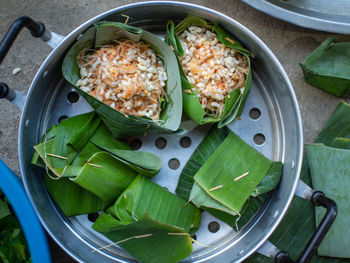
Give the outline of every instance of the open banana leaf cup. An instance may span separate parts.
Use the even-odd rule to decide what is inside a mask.
[[[217,123],[220,128],[228,124],[241,115],[248,95],[250,91],[252,80],[251,66],[250,57],[252,56],[251,52],[246,49],[236,40],[222,28],[219,25],[208,22],[201,18],[195,16],[189,15],[175,27],[173,21],[169,21],[167,25],[165,41],[167,43],[172,47],[177,57],[180,57],[184,55],[184,51],[178,36],[179,34],[190,26],[194,25],[203,27],[215,33],[221,43],[225,46],[233,49],[247,58],[249,69],[245,82],[244,88],[240,89],[235,89],[225,96],[225,101],[223,113],[219,117],[207,116],[199,101],[196,91],[193,91],[192,88],[195,88],[188,80],[184,72],[178,58],[179,70],[180,68],[184,112],[193,120],[199,124],[213,123]],[[185,92],[187,90],[190,92]]]
[[[115,137],[120,138],[141,134],[146,132],[155,133],[172,133],[177,131],[181,122],[182,112],[182,104],[181,83],[179,71],[176,58],[171,49],[159,38],[151,33],[144,30],[117,22],[99,22],[82,34],[82,35],[70,49],[64,59],[62,67],[62,73],[65,78],[86,100],[91,105],[108,128]],[[83,91],[76,86],[77,81],[81,78],[80,71],[77,60],[78,54],[85,49],[91,49],[95,50],[104,45],[109,44],[113,41],[119,39],[129,39],[135,42],[143,41],[151,47],[163,61],[166,71],[168,80],[167,81],[165,91],[166,94],[159,121],[155,121],[145,116],[140,117],[133,115],[126,116]]]

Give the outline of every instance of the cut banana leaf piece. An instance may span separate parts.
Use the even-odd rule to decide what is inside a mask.
[[[329,38],[306,58],[303,64],[300,64],[304,74],[305,81],[310,84],[326,91],[340,97],[347,97],[350,90],[350,43],[344,42],[336,43],[336,38]]]
[[[180,67],[184,112],[193,120],[199,124],[211,123],[218,122],[219,128],[223,127],[231,122],[241,115],[248,95],[250,91],[252,80],[250,58],[251,52],[247,50],[236,40],[218,25],[207,21],[201,18],[195,16],[189,15],[175,27],[173,21],[169,21],[167,25],[166,32],[165,42],[173,48],[175,54],[179,57],[184,55],[184,51],[178,36],[182,32],[190,26],[194,25],[203,27],[215,33],[221,43],[225,46],[233,49],[246,57],[249,67],[249,71],[246,77],[244,88],[232,90],[225,98],[223,113],[218,117],[208,116],[205,112],[197,96],[196,87],[189,82],[184,72],[178,58],[179,69]]]
[[[350,186],[350,149],[339,149],[326,146],[322,144],[312,144],[306,146],[306,152],[312,180],[313,187],[325,193],[327,197],[331,198],[337,203],[338,209],[338,215],[329,231],[324,239],[318,249],[318,255],[330,257],[337,257],[350,258],[350,253],[348,245],[350,242],[350,231],[348,227],[350,220],[350,208],[349,204],[350,200],[350,196],[349,192]],[[316,217],[316,223],[318,226],[324,215],[324,209],[316,207],[315,211]]]
[[[194,177],[195,182],[212,198],[229,209],[239,214],[239,212],[248,198],[255,188],[267,173],[272,163],[269,159],[250,146],[233,133],[230,133],[196,174]]]
[[[119,220],[108,214],[102,213],[98,218],[92,227],[103,234],[111,240],[111,245],[115,244],[122,247],[138,260],[139,263],[177,263],[191,254],[193,249],[192,242],[190,235],[182,230],[176,227],[168,225],[153,219],[145,213],[144,217],[132,223],[125,225],[121,225]]]
[[[309,239],[311,238],[315,231],[315,210],[313,204],[298,197],[295,197],[282,221],[269,239],[274,245],[280,249],[288,252],[292,259],[296,259],[304,249]],[[350,138],[350,105],[344,102],[340,102],[328,121],[316,138],[314,143],[322,143],[327,146],[332,146],[333,141],[337,138]],[[314,255],[310,263],[346,263],[350,262],[350,259],[332,258]],[[309,167],[308,160],[304,157],[301,173],[301,179],[307,184],[312,186]],[[271,259],[257,253],[246,261],[248,263],[272,263],[275,262]]]
[[[57,126],[49,130],[48,135],[44,136],[44,140],[35,147],[36,153],[33,158],[32,163],[46,169],[47,174],[52,178],[56,178],[56,180],[46,178],[46,183],[51,196],[53,196],[56,202],[67,216],[85,213],[89,213],[99,211],[109,205],[120,195],[139,173],[149,177],[155,175],[159,170],[161,166],[161,159],[153,154],[149,153],[132,151],[126,143],[116,140],[95,113],[87,113],[67,119]],[[87,196],[83,204],[79,206],[77,202],[73,201],[69,203],[70,199],[82,201],[76,196]],[[62,196],[65,187],[69,188],[69,196]],[[82,141],[77,140],[79,134]],[[57,188],[54,186],[57,181]]]
[[[116,22],[99,22],[85,32],[70,49],[64,59],[62,67],[63,75],[66,79],[86,100],[95,110],[105,124],[115,137],[120,138],[140,134],[147,132],[154,133],[172,133],[178,130],[181,121],[182,111],[182,106],[181,81],[176,57],[170,48],[158,37],[144,30]],[[159,121],[156,122],[147,117],[140,117],[132,115],[126,116],[98,100],[76,87],[76,83],[81,77],[77,59],[78,54],[85,49],[96,49],[106,44],[122,38],[132,40],[136,42],[143,41],[149,44],[163,60],[168,78],[165,89],[166,97],[162,110]]]
[[[142,176],[138,176],[122,194],[117,200],[114,205],[110,207],[107,211],[120,220],[124,224],[130,223],[141,218],[147,213],[152,218],[165,224],[171,225],[182,229],[191,234],[197,231],[200,225],[200,210],[191,204],[166,190],[162,187]]]
[[[342,149],[350,149],[350,139],[346,138],[335,138],[332,144],[332,147]]]

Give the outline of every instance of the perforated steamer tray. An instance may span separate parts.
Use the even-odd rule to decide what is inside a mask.
[[[285,213],[294,194],[299,175],[302,151],[302,139],[300,115],[292,87],[282,67],[268,48],[251,32],[230,18],[211,10],[189,4],[164,2],[149,2],[131,5],[112,10],[89,21],[71,33],[50,55],[40,69],[29,91],[21,120],[19,140],[19,155],[22,175],[26,189],[46,229],[57,243],[61,245],[72,257],[81,262],[134,262],[129,254],[117,246],[113,246],[101,251],[92,253],[93,249],[107,245],[112,242],[91,228],[92,223],[87,215],[66,218],[47,193],[44,183],[42,170],[29,164],[34,150],[32,147],[52,124],[58,123],[60,119],[91,111],[91,107],[80,96],[75,103],[73,98],[78,96],[60,74],[63,56],[69,47],[79,35],[94,22],[99,20],[124,21],[120,14],[128,14],[132,19],[129,25],[138,26],[159,35],[163,35],[166,22],[170,19],[180,21],[189,13],[217,22],[239,40],[256,55],[252,64],[253,82],[251,91],[241,118],[227,126],[244,140],[270,159],[284,161],[284,168],[281,183],[266,203],[244,228],[237,233],[229,226],[205,212],[202,213],[202,224],[196,235],[196,240],[210,247],[194,245],[193,254],[183,262],[232,262],[241,261],[256,251],[275,229]],[[155,153],[162,158],[163,165],[159,173],[152,180],[174,193],[180,172],[211,126],[201,126],[183,136],[150,134],[127,139],[132,146],[141,146],[139,150]],[[217,222],[220,227],[216,233],[207,226],[212,222]]]

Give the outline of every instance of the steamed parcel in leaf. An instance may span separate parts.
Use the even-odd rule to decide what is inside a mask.
[[[32,163],[45,169],[47,174],[45,179],[48,190],[65,215],[69,216],[100,211],[112,203],[121,192],[140,174],[151,177],[159,172],[161,165],[160,157],[150,153],[132,151],[126,143],[114,139],[111,133],[95,112],[91,112],[66,119],[60,125],[52,127],[42,139],[39,144],[34,147],[35,151]]]
[[[178,195],[186,200],[190,200],[197,206],[205,210],[235,228],[244,225],[264,203],[268,197],[268,192],[272,191],[277,185],[280,179],[282,171],[282,163],[277,161],[273,162],[268,159],[243,141],[238,136],[231,132],[225,127],[220,129],[213,127],[195,151],[185,166],[180,176],[176,191]],[[223,202],[223,198],[210,195],[223,190],[227,192],[223,195],[227,195],[230,201],[234,202],[235,207],[229,207]],[[207,190],[197,183],[198,177],[202,177],[202,180],[211,180],[215,182]],[[224,182],[220,183],[220,177],[228,177],[228,183]]]
[[[171,49],[159,38],[151,33],[144,30],[117,22],[99,22],[82,34],[82,35],[70,49],[64,59],[62,68],[63,75],[69,83],[73,85],[77,90],[95,110],[114,136],[118,138],[140,134],[147,132],[154,133],[172,133],[178,130],[181,121],[182,109],[181,81],[176,58]]]
[[[176,263],[190,255],[193,248],[190,234],[194,233],[199,229],[201,215],[200,210],[190,203],[169,192],[162,187],[156,184],[147,178],[139,175],[133,182],[120,196],[113,205],[100,215],[92,227],[103,234],[111,240],[111,243],[98,249],[107,249],[111,246],[116,245],[123,247],[140,262],[145,263],[155,262],[160,263]]]
[[[219,127],[223,127],[241,115],[246,100],[250,90],[252,78],[251,74],[250,61],[251,52],[247,50],[236,40],[222,28],[219,25],[208,22],[201,18],[189,15],[175,27],[173,21],[168,21],[165,41],[173,48],[178,59],[181,77],[183,96],[184,112],[192,119],[200,124],[218,122]]]

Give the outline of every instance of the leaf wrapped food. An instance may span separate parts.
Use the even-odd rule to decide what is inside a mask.
[[[165,41],[173,48],[175,53],[178,57],[183,94],[184,111],[190,118],[200,124],[218,122],[219,127],[223,127],[241,115],[246,100],[250,90],[252,78],[250,64],[250,51],[246,50],[240,43],[227,33],[219,26],[208,22],[201,18],[189,15],[175,27],[173,21],[168,21]]]
[[[113,205],[106,210],[96,221],[93,226],[94,229],[102,233],[114,242],[124,248],[141,262],[176,262],[188,256],[192,251],[192,247],[190,234],[196,232],[200,224],[200,210],[191,204],[182,199],[142,176],[138,176],[133,182],[120,196]]]
[[[37,146],[34,147],[36,151],[33,158],[32,163],[46,169],[48,175],[45,179],[48,190],[66,216],[95,212],[102,210],[112,202],[133,180],[138,174],[142,174],[146,176],[151,177],[159,172],[161,165],[161,160],[153,154],[144,152],[135,152],[130,149],[128,145],[115,139],[104,124],[100,120],[95,112],[91,112],[66,119],[59,126],[53,126]]]
[[[268,197],[267,193],[273,190],[277,185],[280,179],[282,171],[282,162],[272,162],[271,166],[262,180],[254,189],[238,215],[236,211],[231,210],[213,199],[209,196],[195,183],[194,178],[196,174],[215,151],[223,142],[230,132],[229,129],[225,128],[218,129],[217,127],[213,127],[208,133],[187,162],[180,176],[176,190],[177,195],[178,195],[186,200],[190,200],[195,204],[238,230],[237,227],[239,228],[245,224],[265,202]],[[236,162],[237,157],[232,157],[232,162]]]
[[[299,64],[303,71],[305,81],[310,84],[326,91],[340,97],[347,97],[350,90],[350,49],[350,43],[344,42],[336,43],[336,38],[328,38],[314,51],[305,59],[303,64]]]
[[[181,121],[182,107],[181,83],[176,58],[170,48],[156,36],[144,30],[116,22],[99,22],[85,32],[70,49],[64,59],[62,67],[63,75],[87,101],[94,109],[115,137],[120,138],[149,132],[154,133],[172,133],[178,130]]]

